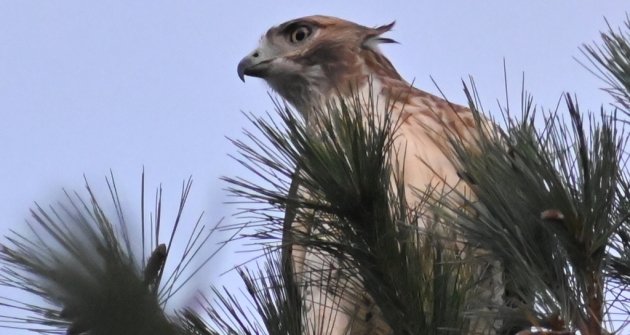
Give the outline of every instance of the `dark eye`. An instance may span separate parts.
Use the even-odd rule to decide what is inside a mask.
[[[291,43],[299,43],[303,41],[310,36],[311,32],[311,28],[304,26],[299,26],[294,29],[290,34],[290,39]]]

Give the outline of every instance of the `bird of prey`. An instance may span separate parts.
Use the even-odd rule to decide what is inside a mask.
[[[478,123],[469,109],[414,87],[402,78],[392,64],[379,49],[379,44],[396,42],[383,35],[392,29],[394,23],[372,28],[334,17],[322,16],[310,16],[291,20],[271,28],[261,38],[258,47],[241,60],[238,66],[238,75],[243,81],[245,76],[262,78],[281,96],[292,105],[308,120],[308,114],[320,108],[323,103],[334,97],[347,96],[356,92],[381,102],[388,101],[388,106],[380,105],[380,113],[394,113],[393,120],[399,120],[394,146],[399,149],[394,156],[402,163],[396,168],[404,171],[404,182],[406,186],[406,199],[411,207],[421,202],[417,189],[452,187],[460,189],[462,195],[466,192],[466,183],[462,181],[448,149],[448,137],[455,135],[465,141],[473,140],[478,132]],[[369,310],[368,301],[341,302],[324,288],[310,287],[305,294],[313,298],[306,303],[308,329],[314,329],[313,333],[364,335],[362,334],[388,334],[388,327],[380,325],[371,312],[363,314],[371,317],[357,321],[348,314],[362,308]],[[318,265],[309,264],[311,250],[294,245],[283,247],[293,260],[293,267],[298,283],[303,279],[302,273]],[[292,222],[293,229],[305,231],[307,223],[302,220],[296,220]],[[337,301],[342,307],[332,308],[321,301]]]

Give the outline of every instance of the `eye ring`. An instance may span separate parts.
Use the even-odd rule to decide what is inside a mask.
[[[295,44],[300,43],[307,39],[311,34],[311,30],[309,27],[305,26],[297,26],[290,34],[290,42]]]

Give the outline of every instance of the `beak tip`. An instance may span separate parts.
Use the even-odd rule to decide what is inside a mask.
[[[245,67],[244,60],[243,59],[239,64],[238,62],[238,66],[236,69],[236,73],[238,74],[238,78],[243,82],[245,82]]]
[[[268,61],[261,61],[256,59],[252,59],[249,55],[239,62],[237,69],[237,74],[241,81],[245,82],[245,76],[248,76],[261,78],[265,78],[269,69]]]
[[[245,82],[245,73],[251,62],[248,57],[247,57],[242,60],[239,63],[237,67],[237,72],[239,79],[243,82]]]
[[[237,68],[237,72],[239,79],[243,82],[245,82],[245,77],[244,70],[239,64],[238,70]]]

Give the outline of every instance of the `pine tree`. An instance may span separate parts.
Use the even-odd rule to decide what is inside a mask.
[[[49,207],[34,207],[27,233],[12,232],[0,252],[0,283],[41,298],[42,303],[28,303],[5,297],[0,300],[13,314],[3,316],[3,326],[52,333],[83,334],[304,334],[309,326],[302,323],[303,309],[301,290],[294,281],[290,264],[281,254],[288,237],[283,235],[287,222],[295,215],[316,215],[320,235],[291,236],[301,243],[337,256],[347,273],[344,283],[359,281],[376,304],[393,334],[471,334],[480,320],[490,320],[499,330],[485,329],[484,334],[606,334],[620,331],[630,316],[627,288],[630,282],[630,177],[628,173],[625,130],[630,114],[630,17],[622,29],[603,32],[601,46],[583,46],[583,52],[591,62],[590,69],[607,83],[616,104],[597,113],[581,112],[576,97],[564,94],[562,107],[549,112],[534,107],[533,98],[522,91],[520,115],[515,116],[508,107],[501,110],[503,132],[482,134],[478,140],[479,152],[470,152],[453,137],[452,142],[459,166],[478,198],[461,207],[434,190],[418,190],[433,204],[425,212],[405,207],[403,184],[391,178],[387,154],[392,144],[391,128],[397,120],[377,118],[355,101],[340,99],[329,105],[315,132],[289,107],[276,100],[277,115],[249,116],[254,130],[245,132],[245,139],[233,141],[239,152],[234,157],[258,178],[225,177],[243,210],[239,225],[222,226],[259,245],[263,255],[258,261],[236,268],[244,283],[244,295],[220,287],[182,310],[167,312],[167,302],[200,268],[191,266],[194,257],[203,265],[216,253],[205,249],[215,229],[196,221],[187,246],[178,258],[171,247],[192,182],[185,181],[172,231],[163,238],[161,188],[157,190],[155,207],[146,211],[143,176],[139,241],[133,241],[131,220],[126,216],[112,175],[107,181],[114,212],[110,215],[86,181],[87,194],[67,193],[67,199]],[[479,288],[479,267],[499,263],[505,292],[502,304],[492,305]],[[417,217],[429,215],[453,228],[452,234],[416,228]],[[482,113],[476,88],[473,82],[464,85],[472,111]],[[336,285],[340,278],[322,278],[331,289],[350,290],[353,285]],[[173,273],[165,271],[166,262],[175,264]],[[296,179],[309,195],[296,191]],[[463,243],[466,252],[452,247]]]

